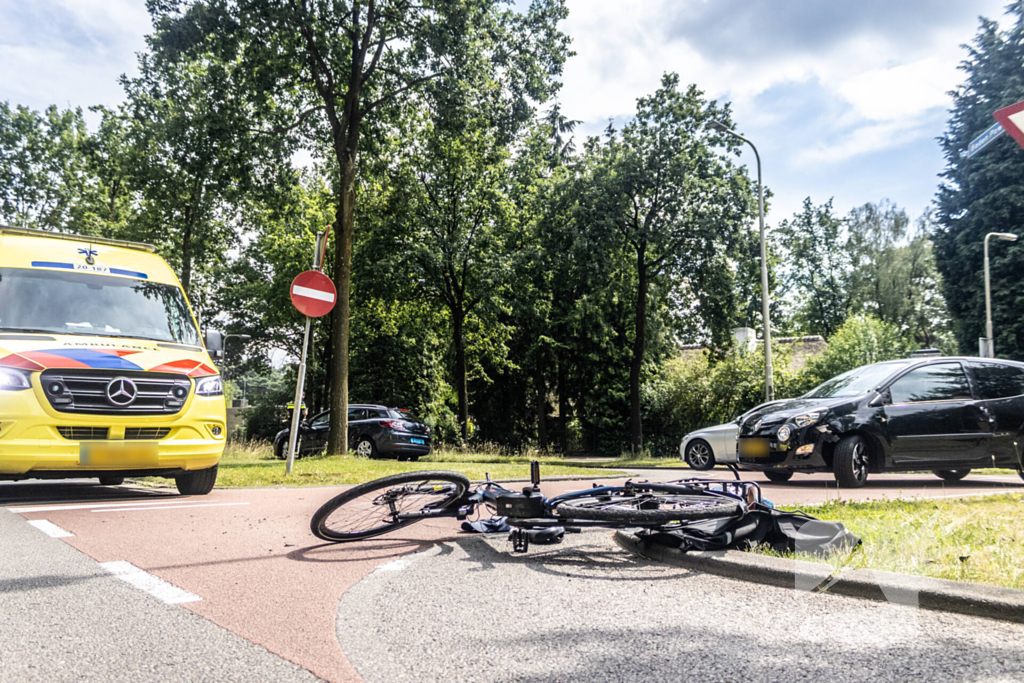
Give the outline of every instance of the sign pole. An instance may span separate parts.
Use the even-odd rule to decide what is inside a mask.
[[[300,420],[302,409],[302,402],[306,370],[308,343],[311,325],[311,317],[307,315],[305,319],[305,325],[301,358],[298,373],[292,418],[289,436],[288,455],[286,465],[286,475],[291,474],[297,445]],[[314,269],[319,271],[321,256],[321,240],[326,237],[325,233],[318,233],[315,241],[314,252]]]
[[[297,444],[306,369],[306,362],[308,341],[311,323],[311,318],[307,316],[305,322],[305,329],[303,339],[303,348],[298,373],[292,420],[289,437],[288,457],[286,467],[286,475],[291,473]]]

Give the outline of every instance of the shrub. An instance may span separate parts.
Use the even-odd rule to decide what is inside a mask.
[[[808,362],[797,383],[797,393],[803,393],[833,377],[863,365],[905,357],[910,354],[911,344],[902,335],[899,328],[870,315],[858,315],[849,317],[828,341],[828,347],[824,353]]]
[[[764,402],[765,376],[763,351],[758,349],[754,351],[732,350],[722,359],[714,359],[708,352],[672,358],[663,365],[658,376],[645,384],[643,389],[645,445],[656,456],[674,455],[684,434],[696,429],[728,422],[744,412]],[[773,375],[776,397],[793,396],[796,377],[788,369],[790,358],[786,348],[773,348]]]
[[[645,446],[655,456],[674,456],[683,436],[690,431],[727,422],[764,402],[764,357],[760,348],[752,352],[734,350],[718,361],[706,353],[674,357],[663,364],[658,374],[643,386]],[[803,370],[796,372],[789,371],[790,361],[788,347],[773,346],[773,374],[776,398],[789,398],[798,396],[830,378],[859,366],[908,356],[910,345],[898,328],[867,314],[849,317],[831,338],[826,352],[809,360]]]

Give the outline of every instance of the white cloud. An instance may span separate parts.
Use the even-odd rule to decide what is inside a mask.
[[[948,107],[951,103],[947,92],[953,88],[958,80],[956,70],[957,60],[943,57],[928,57],[917,61],[889,68],[875,69],[860,73],[839,84],[837,90],[853,107],[857,113],[865,119],[876,121],[897,120],[918,117],[934,107]]]
[[[0,8],[0,61],[4,66],[0,76],[0,99],[42,110],[50,103],[63,107],[101,104],[115,107],[123,98],[123,92],[117,81],[118,75],[135,72],[136,53],[145,49],[144,38],[152,26],[143,0],[45,0],[31,3],[4,3]]]
[[[765,50],[744,48],[712,54],[695,46],[721,45],[727,38],[694,34],[696,22],[671,30],[672,25],[702,12],[709,14],[708,3],[691,0],[650,0],[628,4],[613,0],[569,0],[570,14],[564,29],[572,38],[576,55],[567,62],[560,96],[566,116],[584,121],[582,134],[597,134],[611,116],[621,120],[634,114],[636,98],[654,92],[666,70],[679,73],[683,83],[696,83],[709,97],[732,102],[737,123],[741,129],[764,129],[780,122],[780,113],[756,104],[755,99],[775,87],[797,85],[822,90],[834,103],[817,114],[831,116],[829,128],[816,131],[824,138],[795,153],[801,163],[828,163],[906,143],[906,133],[951,104],[947,93],[963,78],[956,68],[963,55],[960,45],[973,35],[974,24],[950,26],[939,24],[929,30],[927,9],[922,3],[921,20],[913,37],[890,26],[871,27],[869,19],[845,33],[834,25],[829,26],[830,42],[809,34],[804,44],[791,34],[789,42],[770,50],[772,36],[759,35],[756,21],[727,26],[729,40],[759,40]],[[987,0],[975,11],[992,10],[988,16],[1000,16],[1000,0]],[[719,18],[709,25],[724,32]],[[901,122],[897,125],[879,126],[879,122]]]
[[[839,163],[859,155],[868,154],[907,144],[916,140],[929,136],[931,132],[918,125],[916,121],[889,121],[884,123],[870,124],[856,128],[833,143],[818,143],[800,150],[793,156],[792,164],[797,167]]]

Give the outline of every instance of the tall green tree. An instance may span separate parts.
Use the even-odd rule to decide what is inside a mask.
[[[280,180],[272,171],[283,163],[283,151],[270,148],[269,139],[253,134],[250,115],[236,88],[232,72],[241,66],[220,60],[216,54],[206,53],[189,58],[166,45],[160,32],[150,40],[151,51],[139,56],[139,77],[122,79],[127,95],[125,108],[130,174],[141,204],[136,220],[136,231],[158,246],[176,268],[185,291],[198,298],[194,287],[197,273],[206,273],[223,261],[224,254],[237,237],[233,227],[239,203],[258,193],[261,174],[270,186]]]
[[[81,109],[61,111],[51,105],[42,114],[20,105],[13,107],[4,101],[0,105],[0,221],[13,226],[62,231],[84,231],[81,218],[86,211],[90,186],[90,170],[86,161],[85,150],[89,136]]]
[[[589,179],[584,220],[600,229],[630,256],[635,284],[633,294],[633,326],[629,381],[632,450],[639,453],[643,444],[640,386],[648,340],[650,299],[664,279],[685,283],[693,305],[700,306],[706,326],[722,339],[735,313],[735,300],[722,307],[723,294],[732,290],[726,262],[752,209],[751,190],[748,176],[714,151],[715,145],[735,149],[735,139],[707,131],[707,125],[715,119],[731,125],[729,107],[705,99],[695,85],[681,91],[677,74],[666,74],[655,94],[638,99],[636,117],[623,127],[621,134],[612,131],[604,144],[591,146],[591,153],[598,156]]]
[[[962,156],[971,140],[993,124],[992,112],[1024,99],[1024,2],[1016,0],[1008,8],[1008,27],[1003,31],[995,20],[983,19],[960,67],[966,80],[952,92],[953,107],[941,145],[947,162],[937,197],[937,227],[933,234],[936,262],[943,279],[944,290],[961,350],[976,349],[978,338],[986,336],[983,264],[983,242],[987,232],[1010,232],[1024,236],[1024,151],[1006,134],[970,158]],[[1024,241],[1011,244],[992,240],[990,244],[992,305],[996,352],[1003,357],[1024,360],[1024,287],[1020,276],[1024,269]]]
[[[351,274],[355,224],[357,161],[362,136],[383,127],[409,94],[447,73],[454,62],[489,68],[501,86],[501,103],[509,117],[529,116],[530,100],[543,101],[555,86],[552,77],[560,73],[569,41],[555,26],[567,14],[562,0],[535,0],[525,15],[504,9],[497,0],[450,1],[444,0],[198,0],[187,4],[179,0],[149,0],[159,26],[171,42],[184,44],[194,51],[213,43],[227,61],[237,62],[249,104],[268,120],[267,132],[286,135],[298,129],[328,153],[337,181],[333,275],[338,289],[338,304],[333,315],[332,410],[328,451],[333,453],[346,452]]]
[[[932,227],[926,214],[913,226],[905,211],[885,200],[876,204],[868,203],[851,211],[846,220],[848,239],[844,249],[852,255],[851,288],[851,310],[872,314],[881,320],[897,327],[902,333],[922,347],[940,347],[947,351],[956,352],[949,328],[949,319],[929,235]]]
[[[816,207],[808,196],[804,201],[802,211],[789,220],[782,221],[776,231],[780,243],[785,249],[785,279],[788,291],[795,299],[794,322],[803,333],[823,335],[827,340],[838,330],[849,314],[852,300],[850,286],[852,263],[843,228],[844,220],[835,215],[831,200]]]
[[[515,215],[507,193],[508,154],[485,121],[477,121],[450,131],[429,122],[422,132],[422,142],[406,160],[410,183],[409,217],[413,222],[400,247],[430,293],[446,308],[451,324],[451,344],[454,354],[454,382],[458,398],[458,417],[463,440],[468,437],[469,403],[467,384],[466,338],[471,319],[485,308],[498,305],[511,271],[510,251],[515,250]]]

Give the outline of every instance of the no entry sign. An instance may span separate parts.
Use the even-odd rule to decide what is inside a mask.
[[[320,272],[311,270],[299,274],[292,282],[290,292],[292,302],[299,312],[310,317],[320,317],[330,312],[334,307],[336,300],[336,289],[332,281],[327,276]]]

